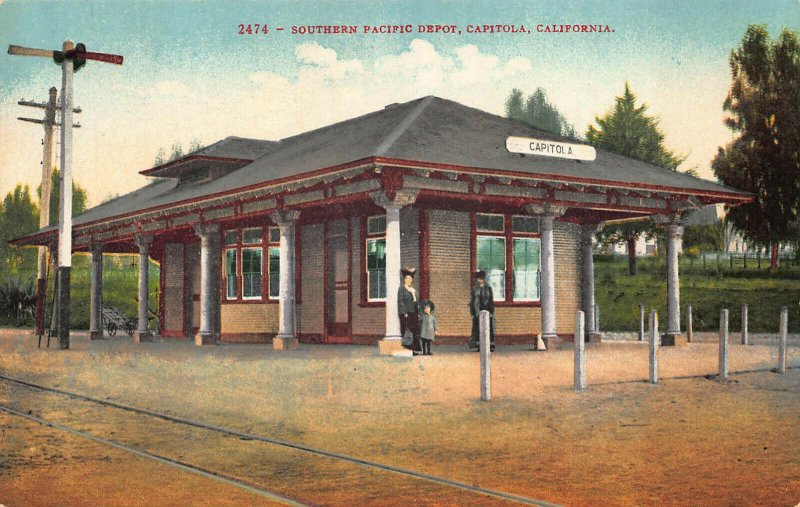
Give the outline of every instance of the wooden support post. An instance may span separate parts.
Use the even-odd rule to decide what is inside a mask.
[[[788,309],[785,305],[781,310],[780,317],[780,324],[778,342],[778,363],[777,372],[784,375],[786,371],[786,351],[788,328]]]
[[[658,360],[657,355],[660,338],[658,332],[658,316],[656,310],[652,309],[650,313],[649,320],[649,380],[650,384],[657,384],[658,380]]]
[[[722,309],[720,316],[719,347],[719,381],[728,381],[728,320],[729,314],[727,309]]]
[[[491,376],[490,351],[491,347],[490,343],[491,315],[487,310],[481,310],[479,316],[480,342],[480,365],[481,387],[481,401],[491,401]]]
[[[586,389],[587,385],[586,364],[586,355],[584,335],[584,312],[578,311],[576,314],[576,321],[574,347],[574,388],[576,392],[580,392]]]

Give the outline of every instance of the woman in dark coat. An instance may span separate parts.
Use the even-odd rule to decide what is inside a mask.
[[[401,336],[404,336],[407,330],[411,332],[413,337],[412,343],[410,348],[415,356],[422,353],[420,337],[420,324],[416,291],[412,285],[413,279],[415,272],[415,268],[402,268],[403,283],[398,290],[398,313],[400,320]]]

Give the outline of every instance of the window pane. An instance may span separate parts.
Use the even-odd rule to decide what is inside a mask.
[[[503,301],[505,298],[505,238],[481,236],[477,236],[477,248],[478,252],[477,263],[477,268],[486,272],[486,281],[492,288],[495,301]]]
[[[236,277],[236,249],[229,249],[225,251],[225,264],[226,286],[226,295],[228,299],[236,299],[236,288],[237,284]]]
[[[255,298],[261,296],[262,251],[260,248],[250,248],[242,250],[242,273],[243,297],[248,298]]]
[[[512,219],[512,232],[531,233],[538,233],[538,221],[536,217],[522,216],[513,216]]]
[[[476,224],[477,230],[481,231],[504,232],[504,217],[501,215],[477,214]]]
[[[237,242],[237,230],[229,230],[225,232],[225,244],[228,245],[235,245]]]
[[[385,215],[368,217],[367,228],[367,234],[381,234],[385,232],[386,228],[386,219]]]
[[[280,267],[280,248],[276,247],[269,247],[269,264],[268,268],[269,278],[269,297],[274,299],[279,297],[280,285],[279,287]]]
[[[280,231],[279,227],[269,227],[268,233],[269,235],[268,241],[271,243],[279,243],[280,239]]]
[[[531,238],[515,238],[513,241],[513,253],[514,277],[513,294],[514,300],[540,300],[540,240]]]
[[[249,228],[243,230],[243,244],[257,244],[262,242],[261,229],[259,228]]]
[[[368,300],[386,299],[386,248],[385,239],[373,239],[367,240],[367,266]]]

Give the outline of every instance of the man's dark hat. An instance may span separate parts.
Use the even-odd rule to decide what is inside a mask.
[[[478,270],[476,273],[477,280],[478,279],[485,279],[486,277],[486,272],[483,270]]]
[[[403,277],[408,276],[414,276],[416,272],[416,268],[411,267],[401,268],[401,273]]]
[[[429,299],[424,299],[420,304],[420,308],[424,309],[427,305],[428,306],[430,307],[432,314],[435,310],[435,306],[433,302]]]

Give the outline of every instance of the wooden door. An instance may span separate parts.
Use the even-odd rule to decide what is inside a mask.
[[[347,222],[342,220],[328,223],[326,270],[326,343],[352,343],[350,321],[350,245]]]

